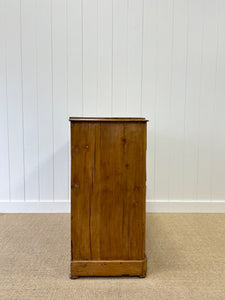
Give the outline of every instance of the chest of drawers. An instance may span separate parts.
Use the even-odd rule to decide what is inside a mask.
[[[144,277],[146,273],[145,240],[145,201],[146,179],[146,119],[142,118],[74,118],[70,117],[71,127],[71,278],[76,278],[80,276],[116,276],[127,275]]]

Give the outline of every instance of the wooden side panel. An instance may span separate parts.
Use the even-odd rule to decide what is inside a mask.
[[[142,123],[127,122],[121,123],[109,123],[100,123],[96,129],[96,144],[95,167],[93,198],[91,204],[91,223],[92,259],[144,259],[145,217],[145,171],[146,131],[146,124]]]
[[[100,219],[100,247],[101,259],[115,259],[126,258],[128,254],[128,245],[127,241],[128,233],[128,223],[124,224],[123,222],[127,222],[125,210],[126,210],[125,188],[126,184],[126,180],[124,172],[124,160],[125,156],[124,145],[124,127],[122,122],[114,123],[108,122],[106,123],[100,123],[100,142],[99,147],[97,150],[100,154],[100,159],[96,168],[100,173],[95,179],[99,181],[94,186],[98,185],[100,189],[100,200],[101,202],[100,207],[101,213],[98,211],[93,211],[93,215],[98,215]]]
[[[95,123],[95,146],[94,150],[95,152],[93,157],[94,159],[93,185],[92,196],[90,206],[90,232],[91,244],[90,242],[91,248],[91,255],[92,259],[97,259],[95,260],[101,259],[101,225],[102,227],[101,220],[105,217],[102,213],[102,208],[101,210],[102,203],[101,188],[102,184],[101,179],[100,165],[101,159],[100,147],[101,139],[101,123],[97,122],[99,123]]]
[[[71,129],[71,148],[72,159],[71,190],[71,205],[72,223],[71,227],[72,249],[72,260],[142,260],[145,256],[145,187],[146,175],[145,171],[146,161],[146,124],[139,122],[72,122]]]
[[[129,246],[128,259],[143,259],[145,255],[145,203],[146,181],[146,123],[131,123],[125,125],[126,127],[125,133],[127,146],[125,156],[125,176],[127,177],[127,181],[126,185],[127,193],[124,194],[127,209],[126,214],[129,218],[128,228],[129,234]]]
[[[85,122],[80,122],[78,123],[71,123],[71,164],[72,168],[71,173],[71,245],[71,254],[72,260],[86,260],[91,259],[90,220],[90,204],[93,186],[93,167],[94,159],[95,125]]]

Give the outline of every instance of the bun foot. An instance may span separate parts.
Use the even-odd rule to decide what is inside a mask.
[[[79,277],[80,276],[76,276],[70,275],[70,279],[75,280],[73,279],[78,279]]]

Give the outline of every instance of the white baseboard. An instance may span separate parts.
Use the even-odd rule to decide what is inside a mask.
[[[186,201],[172,201],[164,200],[166,201],[158,200],[147,200],[146,203],[146,210],[147,212],[156,213],[225,213],[225,201],[196,201],[192,200]]]
[[[70,211],[70,202],[66,201],[62,202],[4,202],[0,203],[0,213],[69,213]]]
[[[178,201],[146,200],[146,211],[152,213],[225,213],[225,201]],[[65,201],[63,202],[0,202],[0,213],[70,213],[70,202]]]

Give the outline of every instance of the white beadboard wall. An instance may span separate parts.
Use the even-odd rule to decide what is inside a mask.
[[[148,128],[147,173],[147,210],[157,212],[225,212],[225,0],[0,0],[0,212],[62,212],[69,211],[69,172],[70,166],[69,151],[69,116],[143,116],[149,119]]]

